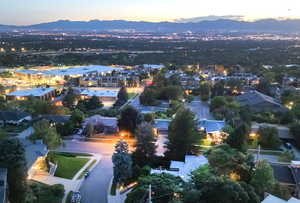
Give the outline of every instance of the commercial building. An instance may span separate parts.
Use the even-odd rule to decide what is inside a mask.
[[[30,97],[34,97],[43,100],[52,100],[55,96],[56,95],[55,90],[54,88],[34,88],[32,89],[18,90],[10,93],[6,95],[6,99],[9,100],[26,100]]]
[[[98,98],[104,105],[105,106],[109,106],[115,103],[117,99],[118,93],[120,91],[115,90],[101,89],[93,89],[90,88],[86,89],[82,89],[79,94],[80,94],[81,99],[88,99],[94,96]]]

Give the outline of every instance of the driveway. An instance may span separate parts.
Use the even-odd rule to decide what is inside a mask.
[[[107,194],[109,186],[110,181],[113,175],[113,165],[111,159],[111,157],[114,151],[114,146],[117,140],[113,140],[110,142],[101,143],[103,142],[83,142],[74,140],[72,141],[65,141],[64,144],[66,144],[58,149],[59,150],[73,152],[83,152],[99,154],[102,156],[100,163],[95,166],[90,175],[87,179],[85,179],[81,186],[80,190],[82,194],[82,203],[107,203]]]
[[[201,101],[197,96],[196,99],[190,103],[187,103],[186,105],[195,115],[198,120],[207,119],[207,120],[212,119],[213,119],[212,115],[210,113],[209,108],[209,104],[206,102]]]

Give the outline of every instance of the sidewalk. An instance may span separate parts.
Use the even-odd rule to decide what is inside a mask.
[[[94,168],[100,161],[102,157],[101,155],[90,153],[94,156],[91,156],[89,161],[77,172],[71,180],[69,179],[62,178],[48,175],[34,175],[32,178],[32,179],[49,185],[60,184],[64,185],[65,193],[64,197],[62,201],[63,203],[66,202],[67,195],[68,195],[70,191],[79,191],[80,187],[84,180],[84,177],[80,179],[78,179],[83,172],[91,165],[95,159],[96,161],[93,165],[89,170],[90,171],[92,171]]]
[[[107,203],[124,203],[127,197],[127,195],[131,190],[128,191],[122,194],[121,195],[119,190],[116,190],[116,195],[114,196],[110,195],[111,185],[112,187],[112,183],[113,177],[110,182],[110,184],[108,188],[107,195]]]

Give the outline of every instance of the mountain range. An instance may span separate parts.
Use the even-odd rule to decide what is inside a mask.
[[[230,32],[259,32],[272,33],[276,32],[285,33],[300,33],[300,19],[289,19],[285,20],[269,19],[259,20],[251,22],[232,19],[214,19],[212,16],[211,20],[203,20],[195,19],[190,21],[188,20],[179,20],[176,22],[154,22],[136,21],[114,20],[102,20],[80,21],[61,20],[57,21],[24,26],[6,25],[0,25],[0,31],[24,30],[53,31],[87,31],[85,32],[97,31],[130,30],[140,32],[185,32],[189,31],[194,32],[207,32],[211,31]]]

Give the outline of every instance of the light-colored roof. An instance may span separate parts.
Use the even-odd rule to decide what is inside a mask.
[[[106,97],[117,97],[118,93],[118,91],[114,90],[99,90],[89,89],[85,89],[79,94],[87,96]]]
[[[204,128],[208,134],[209,133],[210,133],[222,131],[222,129],[223,129],[225,125],[225,121],[221,120],[200,120],[198,124],[199,129],[200,128]]]
[[[270,194],[260,203],[300,203],[300,200],[292,197],[293,198],[291,198],[287,201],[284,200]]]
[[[183,180],[188,181],[190,173],[195,170],[204,165],[208,164],[208,161],[206,157],[202,155],[197,156],[193,155],[186,155],[185,158],[185,162],[175,161],[171,161],[170,168],[171,169],[180,169],[177,171],[161,170],[153,169],[151,170],[151,174],[156,173],[168,173],[177,176],[181,177]]]
[[[53,88],[34,88],[32,89],[20,90],[12,92],[6,95],[9,96],[22,96],[20,97],[27,96],[42,96],[50,92],[56,90]]]
[[[144,69],[145,68],[156,69],[160,69],[164,68],[164,65],[154,64],[143,64]]]
[[[114,67],[98,65],[93,65],[89,66],[82,66],[74,67],[63,69],[56,69],[44,71],[28,70],[19,70],[15,72],[18,72],[30,74],[40,74],[58,76],[63,76],[70,75],[68,76],[77,75],[82,75],[87,74],[91,72],[105,73],[108,72],[115,70],[123,70],[123,69],[118,67]]]
[[[85,118],[84,126],[85,126],[90,123],[91,124],[95,125],[100,124],[101,124],[108,127],[117,127],[118,123],[118,119],[115,117],[106,117],[99,115],[95,115],[91,117],[90,117],[86,119]]]

